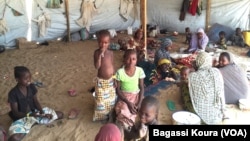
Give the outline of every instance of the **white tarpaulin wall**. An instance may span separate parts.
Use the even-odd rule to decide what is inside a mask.
[[[44,12],[48,13],[51,19],[51,23],[46,32],[44,37],[40,37],[37,22],[32,21],[30,26],[29,24],[28,15],[26,12],[26,7],[30,8],[29,3],[30,5],[31,0],[19,0],[18,2],[14,0],[0,0],[0,20],[5,10],[5,14],[4,18],[10,31],[5,34],[0,36],[0,45],[9,46],[16,46],[15,38],[27,37],[29,27],[31,27],[32,35],[32,40],[41,42],[46,40],[50,40],[65,36],[67,31],[64,3],[61,4],[61,8],[53,9],[46,8],[47,0],[33,0],[32,7],[32,19],[37,19]],[[179,20],[181,6],[183,1],[181,0],[147,0],[148,5],[147,10],[149,24],[155,24],[159,25],[161,29],[167,29],[170,31],[184,32],[185,27],[190,27],[193,32],[199,27],[205,27],[206,5],[206,0],[203,0],[203,9],[201,15],[192,16],[191,14],[187,13],[184,21]],[[244,30],[250,29],[249,26],[250,0],[212,0],[211,7],[210,25],[217,23],[231,27],[233,29],[240,27]],[[123,30],[130,26],[138,28],[140,24],[139,20],[135,18],[134,14],[129,14],[131,15],[125,22],[119,13],[120,2],[129,0],[91,0],[94,1],[98,12],[93,17],[90,28],[90,32],[93,33],[101,29],[110,29]],[[69,0],[69,10],[70,28],[71,32],[79,31],[81,28],[76,22],[81,16],[81,5],[83,0]],[[11,9],[14,9],[24,15],[18,16],[14,16]],[[7,6],[4,11],[5,3],[7,3]],[[137,6],[140,6],[138,2]]]
[[[205,28],[206,10],[206,0],[203,0],[203,9],[201,15],[197,15],[193,16],[187,12],[184,22],[179,20],[180,12],[183,0],[148,0],[148,22],[151,23],[158,24],[161,28],[165,28],[173,31],[177,31],[181,33],[185,32],[185,27],[189,27],[193,31],[200,27]],[[250,29],[249,17],[250,13],[250,0],[211,0],[211,8],[210,25],[217,23],[228,26],[234,29],[237,27],[241,27],[244,30]]]

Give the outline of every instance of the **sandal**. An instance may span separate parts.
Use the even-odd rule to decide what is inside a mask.
[[[72,97],[77,95],[76,90],[72,89],[68,90],[69,97],[70,95]]]
[[[76,108],[72,108],[69,112],[68,115],[68,119],[73,119],[77,118],[78,114],[79,114],[79,110],[75,109]]]
[[[169,100],[166,102],[166,103],[169,110],[171,111],[175,111],[176,110],[175,103],[173,101]]]

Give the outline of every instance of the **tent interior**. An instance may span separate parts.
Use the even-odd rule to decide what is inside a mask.
[[[37,82],[42,82],[45,87],[38,87],[38,97],[42,106],[50,107],[64,113],[65,118],[52,123],[53,126],[40,125],[32,127],[30,133],[25,136],[24,141],[36,140],[39,141],[47,140],[51,141],[62,140],[68,141],[77,140],[93,141],[96,135],[103,123],[92,121],[94,106],[94,99],[92,93],[88,91],[95,85],[96,70],[93,64],[93,56],[94,50],[98,48],[97,40],[93,38],[96,32],[102,29],[107,29],[117,32],[117,36],[111,39],[114,44],[118,40],[123,38],[132,37],[128,33],[131,28],[133,32],[141,27],[141,19],[140,0],[54,0],[58,3],[52,6],[48,4],[53,0],[21,0],[18,2],[11,0],[0,0],[0,45],[6,48],[5,52],[0,54],[0,77],[1,81],[0,88],[0,124],[7,132],[12,122],[8,114],[10,110],[8,102],[8,94],[10,89],[16,85],[16,81],[13,74],[13,67],[23,65],[28,67],[32,74],[32,81]],[[147,0],[146,17],[148,25],[157,26],[161,30],[171,34],[175,31],[181,34],[174,36],[170,36],[173,40],[173,47],[172,54],[176,53],[182,48],[186,48],[184,33],[186,27],[190,27],[191,31],[194,32],[199,28],[210,29],[206,32],[214,41],[218,39],[218,33],[221,27],[227,29],[227,33],[232,34],[238,26],[244,31],[250,30],[250,2],[249,0],[202,0],[202,9],[199,14],[193,15],[187,12],[184,19],[180,21],[181,10],[183,1],[179,0]],[[183,104],[181,98],[179,87],[175,85],[171,85],[170,87],[158,89],[154,95],[160,100],[159,124],[172,125],[173,121],[172,117],[173,113],[183,110]],[[230,124],[250,124],[250,110],[240,110],[237,105],[227,105],[230,110],[231,118],[228,122]],[[246,54],[250,48],[244,48],[233,46],[229,46],[227,51],[234,52],[238,62],[246,71],[250,71],[250,59]],[[117,70],[122,64],[122,59],[123,51],[118,50],[114,50],[114,64]],[[68,113],[72,108],[76,109],[80,112],[76,119],[68,119]],[[72,97],[67,94],[70,89],[76,90],[76,96]],[[211,2],[211,11],[207,13],[207,1]],[[168,108],[169,101],[174,103],[175,109]],[[62,40],[70,37],[70,41]],[[47,46],[41,43],[48,42]],[[209,23],[207,17],[209,13]],[[213,31],[211,27],[215,27]]]
[[[125,30],[130,26],[134,30],[140,27],[140,0],[82,0],[68,1],[67,5],[68,9],[66,15],[65,8],[65,1],[63,0],[53,5],[57,5],[58,6],[49,5],[50,0],[35,0],[31,1],[25,0],[20,0],[18,3],[11,0],[0,0],[0,17],[2,24],[1,23],[0,45],[8,47],[14,47],[16,44],[16,39],[24,37],[29,41],[34,41],[41,42],[63,38],[67,33],[67,16],[68,15],[69,32],[72,33],[79,31],[84,28],[87,28],[90,33],[94,33],[99,30],[104,28],[106,29]],[[147,23],[151,25],[158,25],[160,29],[166,29],[169,31],[176,31],[180,33],[184,33],[185,27],[190,27],[191,31],[195,31],[200,27],[205,28],[217,23],[229,27],[234,31],[236,27],[240,27],[243,30],[249,30],[250,28],[249,20],[250,8],[250,1],[246,0],[211,0],[211,9],[209,14],[206,13],[207,4],[207,0],[203,0],[202,3],[200,14],[193,14],[187,13],[185,17],[182,21],[179,20],[182,3],[184,1],[167,0],[169,1],[157,0],[148,0],[146,5],[147,17]],[[209,15],[209,23],[206,24],[207,15]]]

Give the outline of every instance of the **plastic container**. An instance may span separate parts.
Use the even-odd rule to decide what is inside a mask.
[[[127,33],[128,35],[132,35],[133,33],[133,31],[132,27],[128,27],[127,29]]]
[[[250,45],[250,30],[246,31],[243,31],[243,35],[245,40],[245,42],[249,47]]]
[[[239,102],[239,108],[242,110],[249,110],[250,108],[250,100],[246,99],[240,99]]]
[[[196,114],[186,111],[179,111],[177,112],[176,112],[172,115],[173,125],[200,125],[201,123],[201,119]]]

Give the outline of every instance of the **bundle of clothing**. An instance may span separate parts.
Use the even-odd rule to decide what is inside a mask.
[[[49,14],[49,13],[44,12],[44,13],[39,16],[38,19],[31,19],[34,21],[38,23],[39,31],[39,37],[44,37],[46,35],[47,29],[47,28],[51,26],[51,18]]]
[[[186,20],[185,19],[186,13],[188,12],[193,16],[195,16],[197,12],[198,15],[201,15],[203,7],[202,6],[202,0],[183,0],[182,6],[181,8],[179,20],[182,21]]]

